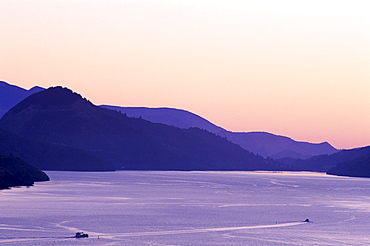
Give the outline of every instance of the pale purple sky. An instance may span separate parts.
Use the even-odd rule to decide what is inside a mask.
[[[265,131],[291,137],[297,140],[316,142],[328,141],[337,148],[349,148],[370,145],[370,3],[366,1],[332,1],[328,0],[294,1],[183,1],[107,0],[103,1],[71,0],[0,0],[0,80],[26,88],[37,85],[45,87],[56,85],[66,86],[88,98],[94,103],[127,106],[170,107],[185,109],[200,115],[220,126],[233,131]]]

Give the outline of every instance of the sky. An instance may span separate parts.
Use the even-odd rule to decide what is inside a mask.
[[[97,105],[104,104],[121,106],[171,107],[191,111],[228,130],[241,132],[262,131],[290,137],[296,140],[317,143],[326,141],[341,149],[370,145],[370,1],[348,0],[299,0],[222,1],[208,0],[150,0],[0,0],[0,80],[28,89],[36,85],[44,87],[59,85],[68,87],[84,96]]]

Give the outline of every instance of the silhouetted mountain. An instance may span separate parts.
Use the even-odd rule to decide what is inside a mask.
[[[366,147],[359,150],[361,152],[367,152],[367,154],[365,154],[355,159],[337,164],[336,166],[330,169],[327,173],[329,174],[342,176],[363,177],[370,177],[370,146]]]
[[[49,177],[43,172],[18,158],[10,156],[2,155],[0,153],[0,189],[5,189],[10,187],[19,186],[33,186],[34,182],[45,181],[49,181]]]
[[[219,135],[220,132],[227,132],[222,128],[217,126],[205,119],[195,114],[185,110],[170,108],[158,108],[136,107],[122,107],[106,105],[101,105],[101,107],[107,108],[113,110],[119,111],[125,114],[130,117],[140,118],[140,117],[151,122],[156,123],[160,123],[184,129],[195,127],[206,130],[213,133]]]
[[[8,110],[27,97],[32,94],[40,91],[44,90],[43,88],[36,86],[30,89],[31,90],[26,90],[17,86],[8,84],[8,83],[1,81],[0,82],[0,119]]]
[[[133,107],[121,107],[105,105],[100,106],[103,107],[119,111],[130,117],[141,117],[152,122],[165,124],[185,129],[192,127],[197,127],[227,138],[230,141],[239,145],[243,148],[247,150],[262,156],[277,159],[288,157],[306,159],[315,155],[330,154],[334,153],[338,151],[327,142],[316,144],[305,142],[299,142],[287,137],[272,134],[264,132],[249,132],[245,133],[241,132],[231,132],[217,126],[203,118],[197,115],[184,110],[168,108],[155,108]]]
[[[29,139],[19,136],[0,128],[0,154],[16,156],[36,167],[43,170],[54,170],[77,171],[111,171],[115,170],[112,164],[86,151],[72,147],[55,144],[41,142]]]
[[[296,170],[319,171],[327,171],[340,163],[353,161],[354,160],[365,155],[370,154],[370,146],[366,147],[348,150],[343,150],[333,154],[329,155],[323,155],[315,156],[305,160],[300,159],[286,158],[281,159],[277,160],[283,164],[286,170]]]
[[[273,165],[264,161],[262,157],[253,154],[230,142],[226,139],[206,131],[195,128],[183,129],[162,124],[157,124],[138,118],[131,118],[119,112],[96,106],[67,88],[53,87],[30,96],[8,111],[0,121],[0,127],[15,134],[38,141],[68,146],[84,150],[103,159],[112,162],[118,169],[174,170],[245,170],[268,169]]]
[[[313,143],[303,142],[296,141],[290,138],[284,136],[280,136],[265,132],[232,133],[229,132],[225,134],[220,133],[223,136],[227,136],[228,139],[233,142],[239,144],[244,148],[249,150],[252,152],[257,153],[263,156],[272,158],[277,159],[287,157],[306,159],[316,155],[327,154],[332,154],[338,151],[327,142],[317,144]]]
[[[155,123],[161,123],[185,129],[192,127],[197,127],[227,138],[230,141],[239,145],[243,148],[247,150],[265,157],[270,157],[276,159],[288,157],[305,159],[317,155],[335,153],[337,150],[327,143],[315,144],[304,142],[298,142],[286,137],[276,135],[264,132],[250,132],[244,133],[240,132],[230,132],[213,124],[205,119],[197,115],[184,110],[168,108],[154,108],[132,107],[119,107],[103,105],[102,107],[120,111],[127,114],[127,116],[145,119]],[[16,86],[8,84],[4,82],[0,82],[0,117],[11,108],[29,95],[45,89],[39,87],[35,87],[30,90],[26,90]]]

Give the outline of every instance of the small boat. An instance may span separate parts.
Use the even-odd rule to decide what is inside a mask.
[[[88,236],[89,235],[82,232],[77,232],[75,236],[77,238],[87,238]]]
[[[304,222],[309,222],[311,221],[307,218]]]

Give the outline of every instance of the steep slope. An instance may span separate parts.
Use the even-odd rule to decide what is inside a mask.
[[[45,181],[49,181],[49,177],[43,172],[18,158],[10,156],[2,155],[0,153],[0,189],[4,189],[15,186],[30,186],[34,184],[34,182]]]
[[[155,108],[133,107],[121,107],[105,105],[100,106],[121,112],[130,117],[140,117],[152,122],[170,125],[185,129],[192,127],[197,127],[227,138],[230,141],[239,145],[243,148],[247,150],[265,157],[277,159],[288,157],[306,159],[316,155],[331,154],[338,151],[327,142],[317,144],[305,142],[299,142],[287,137],[275,135],[265,132],[231,132],[219,127],[199,116],[188,111],[170,108]]]
[[[29,90],[24,89],[14,85],[9,84],[3,81],[0,81],[0,118],[11,108],[24,99],[30,95],[40,91],[44,90],[43,88],[35,86]]]
[[[4,115],[0,122],[0,127],[19,135],[30,139],[82,149],[105,160],[112,162],[117,169],[143,169],[166,170],[244,170],[265,169],[271,166],[261,158],[247,151],[223,138],[208,132],[197,129],[182,129],[161,124],[157,124],[138,118],[131,118],[121,113],[96,106],[79,95],[66,88],[58,87],[53,87],[30,96],[15,106]]]
[[[353,160],[337,164],[336,166],[330,169],[327,173],[329,174],[343,176],[362,177],[366,177],[370,178],[370,153],[367,154]]]

